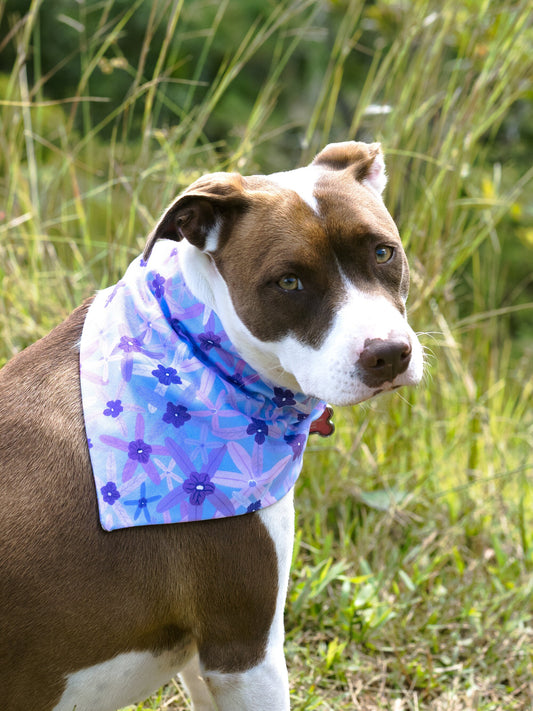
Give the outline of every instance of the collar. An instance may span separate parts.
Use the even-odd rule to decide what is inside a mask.
[[[83,411],[102,527],[106,530],[234,516],[259,510],[280,500],[293,486],[302,468],[302,457],[312,422],[326,413],[324,402],[267,382],[241,358],[227,336],[216,313],[195,298],[186,285],[180,270],[178,249],[167,239],[157,243],[147,263],[139,256],[116,285],[98,293],[88,311],[81,339],[80,366]]]

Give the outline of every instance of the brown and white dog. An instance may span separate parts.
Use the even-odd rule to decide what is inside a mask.
[[[289,687],[283,651],[283,618],[294,532],[292,493],[258,512],[229,518],[104,532],[100,526],[80,401],[79,344],[87,303],[41,340],[15,357],[0,371],[0,700],[8,711],[111,711],[144,698],[180,671],[197,711],[288,711]],[[422,348],[406,320],[405,305],[410,274],[397,229],[381,198],[386,176],[380,145],[350,142],[328,145],[309,166],[284,173],[249,177],[220,173],[205,176],[188,188],[165,213],[149,239],[147,251],[158,238],[176,239],[189,291],[217,313],[227,333],[248,364],[273,383],[341,405],[356,404],[384,391],[419,382],[423,367]]]

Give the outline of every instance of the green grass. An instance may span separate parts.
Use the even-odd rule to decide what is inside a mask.
[[[528,2],[411,2],[408,11],[385,1],[364,9],[358,2],[345,3],[311,104],[295,118],[282,121],[274,111],[285,73],[305,37],[317,31],[322,20],[320,3],[279,3],[234,46],[209,86],[202,80],[213,41],[224,28],[226,5],[220,6],[189,79],[189,92],[182,106],[174,106],[165,91],[175,61],[169,42],[182,21],[180,2],[165,10],[169,40],[160,47],[155,72],[148,76],[119,52],[117,41],[138,5],[120,14],[108,0],[100,4],[100,33],[79,43],[79,89],[68,101],[53,104],[46,100],[46,77],[39,73],[38,1],[27,18],[14,27],[10,41],[19,49],[11,73],[0,79],[0,363],[45,333],[92,291],[115,281],[141,247],[158,214],[178,191],[203,172],[221,169],[251,171],[276,158],[278,170],[292,167],[279,146],[296,135],[302,140],[301,163],[328,141],[358,137],[383,140],[390,179],[385,198],[400,227],[412,267],[410,319],[427,348],[427,374],[421,387],[337,413],[337,433],[328,441],[311,441],[297,491],[297,541],[286,617],[288,658],[294,709],[485,711],[529,709],[533,706],[533,490],[532,339],[511,340],[510,317],[529,313],[522,286],[509,279],[506,255],[519,247],[531,264],[532,248],[516,235],[530,231],[531,211],[527,198],[532,178],[516,156],[497,161],[502,125],[518,104],[532,102],[533,36]],[[232,86],[259,50],[271,52],[270,67],[234,133],[225,140],[209,140],[217,107],[232,99]],[[96,122],[87,96],[96,96],[100,72],[110,69],[128,74],[131,88],[118,110]],[[383,31],[384,41],[369,48],[368,79],[356,88],[349,74],[350,50],[364,43],[368,26]],[[138,709],[188,709],[188,705],[175,682]],[[178,116],[172,126],[158,126],[156,117],[169,108]],[[368,113],[371,104],[393,107],[389,113]],[[155,29],[148,23],[143,47],[148,50]],[[143,106],[139,124],[130,117],[136,104]],[[33,63],[34,83],[28,82],[28,62]]]

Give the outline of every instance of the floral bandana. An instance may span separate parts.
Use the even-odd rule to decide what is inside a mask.
[[[324,413],[325,403],[264,381],[237,353],[224,331],[217,315],[192,295],[181,276],[177,249],[171,241],[163,240],[157,243],[147,263],[139,256],[116,285],[98,293],[88,311],[81,340],[81,381],[84,416],[102,526],[105,530],[233,516],[255,511],[281,499],[293,486],[302,468],[302,457],[312,421]]]

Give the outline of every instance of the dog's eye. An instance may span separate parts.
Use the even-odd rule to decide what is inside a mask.
[[[375,254],[376,260],[378,264],[383,264],[389,262],[392,258],[394,254],[394,248],[386,245],[379,245],[375,250]]]
[[[277,283],[278,286],[285,291],[290,291],[303,290],[303,286],[301,280],[297,276],[293,274],[289,274],[282,277]]]

